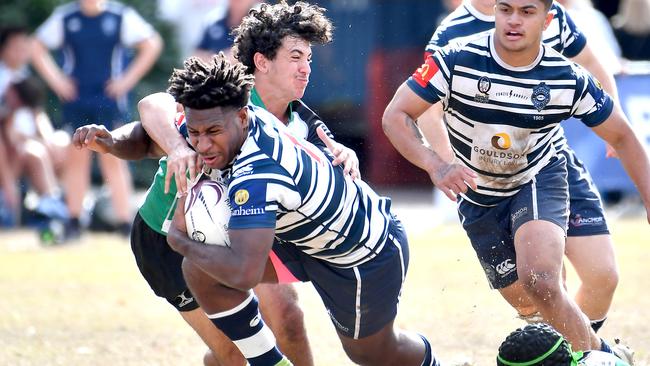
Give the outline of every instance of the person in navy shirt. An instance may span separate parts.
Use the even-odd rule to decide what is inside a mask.
[[[34,45],[33,65],[61,100],[64,123],[71,130],[89,123],[103,124],[113,128],[115,123],[125,120],[127,94],[154,64],[162,48],[161,38],[151,26],[133,9],[116,2],[100,0],[81,0],[57,7],[49,18],[37,29]],[[110,187],[117,218],[124,233],[128,232],[131,215],[129,200],[132,190],[130,177],[126,163],[109,155],[100,155],[99,159],[103,176]],[[85,194],[90,182],[91,154],[86,150],[70,149],[69,165],[76,167],[66,175],[67,187],[76,187],[65,192],[72,219],[69,226],[71,237],[79,234],[79,219]],[[138,53],[128,67],[124,64],[126,48],[136,48]],[[61,50],[63,58],[62,66],[57,66],[47,49]]]
[[[207,15],[200,40],[195,48],[194,55],[205,61],[209,61],[216,53],[223,52],[231,62],[234,61],[231,50],[234,40],[230,33],[232,29],[239,25],[244,17],[259,0],[230,0],[227,7],[220,7],[211,12]]]

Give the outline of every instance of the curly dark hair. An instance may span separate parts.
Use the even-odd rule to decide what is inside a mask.
[[[197,109],[207,109],[217,107],[231,107],[239,109],[245,106],[248,102],[250,91],[254,83],[254,77],[246,73],[244,66],[238,63],[232,65],[227,59],[222,52],[214,56],[208,64],[195,57],[190,57],[184,63],[184,69],[174,69],[169,81],[167,92],[173,96],[177,102],[188,108]]]
[[[519,363],[528,363],[542,356],[548,352],[560,341],[559,347],[552,353],[535,363],[534,366],[558,366],[571,365],[572,359],[572,353],[568,342],[553,328],[549,324],[538,323],[536,324],[530,324],[523,328],[519,328],[507,336],[499,348],[499,354],[497,358],[497,366],[504,366],[515,365]]]
[[[236,59],[245,65],[250,73],[255,71],[254,56],[257,51],[269,59],[274,59],[283,39],[287,36],[294,36],[313,44],[325,44],[331,42],[333,26],[330,20],[324,15],[325,9],[318,6],[299,1],[292,5],[288,5],[284,0],[274,5],[263,4],[257,9],[252,9],[237,28],[233,29],[234,42],[233,53]]]

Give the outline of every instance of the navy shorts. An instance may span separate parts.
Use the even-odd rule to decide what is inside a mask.
[[[199,306],[188,288],[182,273],[182,266],[183,256],[171,249],[168,244],[165,236],[152,229],[142,218],[138,212],[133,222],[131,236],[131,246],[139,270],[156,295],[165,299],[179,311],[190,311],[198,308]]]
[[[382,329],[396,317],[402,285],[408,268],[409,256],[408,244],[404,228],[399,220],[392,218],[389,226],[387,241],[382,250],[376,257],[360,265],[349,268],[342,268],[304,253],[291,244],[274,243],[273,252],[298,281],[311,281],[320,296],[337,331],[345,336],[356,339],[367,337]]]
[[[501,201],[495,207],[484,207],[473,204],[462,198],[459,204],[459,213],[462,223],[492,288],[498,289],[506,287],[517,280],[516,254],[514,244],[514,236],[517,229],[526,222],[534,220],[547,220],[559,226],[566,232],[568,217],[568,201],[567,174],[564,156],[555,157],[529,182],[523,185],[518,193]]]
[[[570,212],[567,236],[587,236],[609,234],[608,228],[600,196],[594,184],[591,176],[584,165],[578,158],[572,150],[567,148],[559,152],[564,155],[567,160],[567,166],[570,202]]]
[[[75,129],[84,125],[93,124],[104,125],[108,130],[112,130],[127,122],[128,114],[125,108],[121,108],[116,101],[104,96],[82,98],[62,105],[63,127],[74,132]]]

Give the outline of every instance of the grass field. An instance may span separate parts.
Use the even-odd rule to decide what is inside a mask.
[[[87,235],[77,244],[53,248],[40,248],[33,233],[23,231],[9,232],[0,232],[0,365],[200,365],[205,347],[167,303],[154,296],[138,272],[126,240],[112,235]],[[506,334],[521,324],[498,294],[489,290],[481,270],[459,225],[429,227],[417,221],[417,213],[405,219],[411,242],[411,262],[397,322],[400,326],[426,334],[430,339],[438,356],[447,364],[493,365],[497,347]],[[621,281],[609,319],[601,333],[607,339],[622,337],[636,350],[638,365],[650,365],[650,298],[648,291],[650,252],[650,227],[644,218],[612,222],[621,275]],[[310,285],[300,284],[299,290],[317,365],[349,365],[322,305]],[[569,285],[576,282],[571,275]]]

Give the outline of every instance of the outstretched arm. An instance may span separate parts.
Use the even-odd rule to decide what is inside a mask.
[[[174,177],[179,192],[184,193],[188,191],[186,174],[189,170],[190,180],[194,180],[197,174],[201,171],[202,163],[197,154],[192,149],[188,147],[187,143],[178,131],[174,125],[175,120],[179,107],[172,96],[166,93],[156,93],[145,97],[138,104],[138,108],[143,126],[147,133],[151,138],[168,155],[167,166],[167,174],[165,178],[165,193],[168,193],[172,177]]]
[[[72,140],[72,144],[78,149],[86,148],[101,153],[109,153],[121,159],[128,160],[140,160],[146,158],[155,158],[164,156],[164,152],[149,137],[139,121],[135,121],[118,128],[112,131],[108,131],[103,125],[88,125],[80,127],[75,131]]]
[[[426,146],[414,121],[431,105],[417,95],[403,82],[385,111],[382,121],[383,129],[389,140],[402,155],[413,164],[426,171],[437,188],[447,195],[450,199],[455,201],[457,194],[466,192],[468,184],[474,191],[476,187],[474,180],[476,174],[469,169],[456,164],[447,164],[432,150]]]
[[[615,149],[622,163],[628,174],[635,184],[645,205],[647,213],[648,221],[650,224],[650,162],[642,143],[627,121],[625,116],[619,106],[615,104],[614,109],[606,121],[592,129]]]

